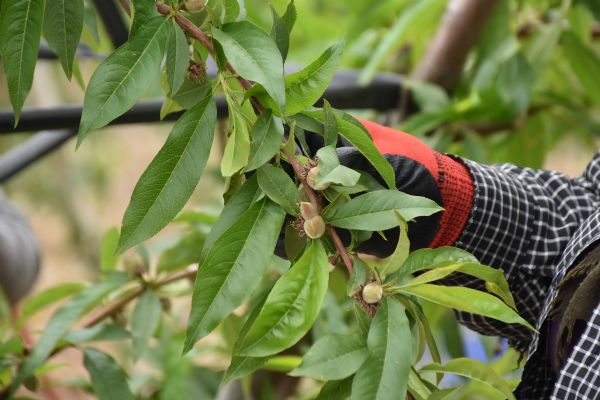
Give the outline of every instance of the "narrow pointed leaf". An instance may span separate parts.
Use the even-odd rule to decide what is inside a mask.
[[[409,255],[410,249],[410,243],[408,237],[408,228],[406,223],[397,211],[393,211],[398,222],[400,232],[396,247],[392,255],[388,257],[382,269],[381,275],[385,276],[393,273],[401,267]]]
[[[282,109],[285,103],[285,94],[283,74],[283,63],[281,55],[274,41],[263,31],[255,25],[247,21],[240,21],[223,25],[222,30],[216,28],[212,29],[213,36],[221,45],[227,59],[240,75],[247,79],[261,84],[267,92],[278,104]]]
[[[465,250],[447,246],[434,249],[419,249],[409,254],[408,257],[397,274],[398,278],[403,278],[423,269],[434,268],[436,264],[451,262],[467,262],[478,263],[477,258]]]
[[[151,237],[171,221],[183,207],[193,192],[201,176],[210,152],[216,121],[216,106],[213,97],[207,97],[190,109],[177,121],[165,143],[143,174],[134,189],[130,203],[124,215],[118,253]]]
[[[287,213],[291,215],[297,215],[298,211],[298,204],[300,201],[298,191],[295,184],[283,169],[274,166],[269,164],[266,164],[257,170],[258,183],[261,188],[269,198],[282,206]]]
[[[488,290],[493,293],[499,296],[502,300],[513,308],[516,308],[513,297],[511,293],[506,279],[502,270],[479,264],[470,262],[456,263],[448,262],[448,263],[433,265],[431,269],[423,273],[406,283],[406,286],[412,286],[431,282],[442,279],[455,272],[459,272],[481,279],[489,286]]]
[[[280,206],[266,198],[254,204],[245,212],[213,244],[197,274],[186,338],[184,352],[190,351],[196,341],[210,333],[218,324],[247,298],[259,284],[274,250],[285,214]]]
[[[368,358],[363,364],[354,377],[352,385],[352,399],[368,400],[372,399],[381,400],[406,398],[407,385],[412,359],[411,331],[404,307],[398,302],[388,298],[384,298],[370,327],[367,342],[370,354]]]
[[[363,194],[338,207],[328,209],[323,216],[330,224],[341,228],[374,231],[389,229],[399,225],[393,210],[406,220],[410,220],[417,217],[430,215],[443,210],[433,201],[423,197],[410,195],[394,190],[381,190]]]
[[[4,0],[2,6],[1,27],[0,38],[2,38],[1,49],[2,60],[8,86],[9,95],[15,115],[15,125],[18,124],[21,110],[25,100],[32,86],[34,72],[38,54],[44,9],[44,0]]]
[[[102,352],[87,347],[84,351],[84,366],[89,373],[91,378],[92,387],[99,400],[116,400],[114,399],[124,400],[135,399],[129,388],[125,373],[112,357]]]
[[[336,147],[338,140],[338,133],[337,122],[336,117],[330,104],[325,98],[324,101],[323,107],[324,123],[324,140],[326,146],[331,146]]]
[[[230,227],[235,223],[238,219],[250,206],[256,199],[260,191],[255,174],[251,177],[240,187],[234,192],[222,211],[217,221],[212,228],[205,240],[202,249],[200,260],[201,264],[217,239]]]
[[[73,61],[81,35],[83,28],[84,0],[46,0],[43,27],[43,32],[49,46],[58,57],[65,73],[70,81],[73,71]]]
[[[271,11],[273,20],[270,35],[276,44],[281,54],[284,61],[286,60],[289,48],[289,40],[290,32],[287,27],[284,21],[278,14],[274,7],[271,4]]]
[[[50,355],[59,341],[66,335],[73,324],[87,311],[96,304],[106,295],[119,287],[126,282],[126,276],[119,274],[110,279],[95,285],[79,293],[53,313],[42,334],[31,353],[25,360],[12,383],[9,393],[9,396],[14,393],[23,382],[34,373],[36,369],[42,365]]]
[[[436,363],[427,365],[420,369],[421,372],[436,372],[449,373],[466,377],[473,380],[480,382],[498,391],[502,398],[514,400],[515,398],[510,387],[502,377],[500,376],[487,364],[477,360],[468,358],[459,358],[448,361],[444,366]]]
[[[588,47],[573,33],[567,31],[562,33],[562,41],[564,45],[562,48],[569,63],[572,69],[580,83],[582,88],[589,97],[596,105],[600,105],[600,83],[598,80],[598,74],[600,74],[600,57],[593,49]]]
[[[232,131],[228,137],[221,163],[221,172],[224,177],[231,176],[242,169],[247,165],[250,151],[250,141],[248,124],[245,119],[241,111],[230,103],[230,109],[232,121]]]
[[[447,286],[442,286],[430,284],[422,284],[418,286],[414,286],[398,289],[398,293],[411,295],[457,310],[489,317],[503,322],[520,324],[527,327],[532,330],[535,330],[528,322],[518,315],[518,313],[496,297],[484,292],[465,287]]]
[[[270,293],[259,315],[237,350],[238,354],[258,357],[271,355],[279,352],[293,345],[305,335],[311,327],[318,315],[327,290],[328,278],[328,260],[323,246],[320,241],[313,241],[298,260],[276,283]]]
[[[82,283],[64,283],[57,286],[53,286],[38,293],[31,297],[27,297],[21,307],[18,323],[21,326],[33,315],[39,311],[51,305],[60,300],[78,293],[85,289],[86,285]]]
[[[266,111],[256,121],[252,129],[251,137],[250,158],[244,171],[248,172],[256,169],[275,156],[279,150],[284,136],[283,124],[279,118],[273,116],[270,111]]]
[[[151,338],[158,326],[162,309],[159,297],[153,290],[146,290],[139,299],[133,311],[131,322],[131,333],[133,341],[133,350],[134,358],[139,358],[147,347],[149,339]]]
[[[170,89],[170,93],[176,93],[181,87],[185,79],[189,63],[189,46],[185,34],[177,24],[173,23],[168,39],[166,47],[167,58],[166,59],[167,81]]]
[[[330,334],[319,339],[309,350],[303,358],[301,365],[290,373],[291,376],[305,376],[322,381],[343,379],[355,373],[370,354],[367,348],[366,338],[362,334],[350,335]]]
[[[151,77],[157,76],[163,55],[164,43],[170,21],[166,18],[157,16],[146,23],[132,39],[118,49],[102,62],[91,77],[84,99],[84,105],[78,135],[78,146],[91,131],[102,127],[127,111],[141,98],[153,83]]]

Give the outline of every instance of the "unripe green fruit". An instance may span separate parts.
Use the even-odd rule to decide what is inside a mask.
[[[318,215],[314,217],[304,221],[304,230],[307,236],[312,239],[318,239],[324,234],[325,230],[325,222],[321,216]]]
[[[316,207],[310,202],[300,202],[300,212],[302,217],[306,220],[313,218],[318,215],[318,212]]]
[[[378,303],[381,299],[383,295],[383,289],[380,284],[376,282],[372,282],[367,284],[363,287],[362,296],[364,301],[369,304],[373,304]]]
[[[319,169],[320,168],[317,166],[310,169],[307,174],[306,180],[309,186],[315,190],[319,190],[320,191],[325,190],[331,185],[328,183],[317,185],[317,180]]]
[[[206,1],[204,0],[186,0],[184,4],[187,11],[191,13],[196,13],[202,11],[205,5]]]

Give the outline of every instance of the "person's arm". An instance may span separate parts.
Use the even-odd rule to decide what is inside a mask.
[[[39,247],[29,224],[23,214],[7,201],[0,192],[0,286],[11,304],[17,303],[31,288],[35,282],[39,271]]]
[[[438,200],[446,210],[436,217],[438,226],[432,230],[431,221],[425,221],[427,226],[423,229],[423,219],[415,221],[409,228],[411,248],[453,245],[473,253],[482,263],[504,270],[519,311],[529,322],[536,323],[553,276],[557,259],[581,222],[600,206],[600,190],[594,183],[600,181],[600,152],[581,178],[571,179],[560,173],[522,168],[511,165],[488,166],[438,153],[408,134],[366,121],[361,121],[373,138],[376,145],[394,167],[398,189],[411,194],[425,196]],[[525,349],[531,335],[525,328],[467,314],[458,314],[461,321],[476,331],[509,337],[516,348]],[[356,149],[343,147],[338,150],[341,161],[347,165],[376,174]],[[386,243],[376,235],[361,250],[385,257],[395,247],[393,241]],[[449,283],[482,288],[481,282],[461,274],[455,274]]]

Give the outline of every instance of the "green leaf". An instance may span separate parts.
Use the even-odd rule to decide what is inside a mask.
[[[86,290],[79,293],[53,313],[42,334],[28,358],[26,358],[12,383],[9,393],[9,397],[15,392],[24,381],[34,373],[36,369],[42,365],[52,352],[59,340],[65,336],[73,324],[87,311],[96,304],[106,295],[119,287],[127,281],[126,276],[122,274],[117,274],[111,279],[106,280],[91,287]]]
[[[457,263],[448,262],[443,264],[432,265],[430,270],[416,277],[403,286],[412,286],[430,282],[442,279],[455,272],[459,272],[484,280],[489,291],[495,294],[514,309],[516,309],[515,303],[506,280],[502,269],[498,269],[476,263],[469,262]]]
[[[73,62],[83,27],[84,0],[46,0],[43,24],[43,32],[49,46],[58,57],[61,63],[66,76],[70,81],[73,70]]]
[[[339,112],[335,112],[337,127],[339,134],[343,137],[363,155],[376,169],[390,189],[395,189],[396,187],[394,171],[389,163],[375,146],[369,133],[363,125],[347,113]],[[302,113],[323,124],[325,118],[323,110],[316,111]],[[321,125],[320,130],[315,132],[323,134],[323,129]]]
[[[186,77],[189,61],[189,47],[186,36],[179,26],[175,23],[173,23],[167,42],[166,49],[166,62],[167,80],[171,93],[176,93],[181,87]]]
[[[255,174],[247,180],[234,192],[222,211],[217,221],[212,228],[205,240],[202,250],[200,260],[201,264],[217,239],[238,220],[238,219],[251,205],[260,193],[260,191]]]
[[[367,281],[369,274],[370,270],[368,266],[358,257],[353,257],[353,268],[348,281],[347,286],[347,293],[348,297],[352,297],[357,294],[362,287]]]
[[[39,311],[51,305],[60,300],[78,293],[85,289],[85,284],[81,283],[64,283],[57,286],[51,287],[26,299],[21,308],[18,325],[22,326],[30,317]]]
[[[403,219],[410,220],[417,217],[430,215],[443,210],[433,201],[423,197],[410,195],[394,190],[381,190],[363,194],[354,198],[338,207],[333,209],[327,209],[323,216],[328,223],[341,228],[374,231],[390,229],[398,225],[398,221],[395,217],[394,211],[398,212]]]
[[[511,389],[503,378],[500,376],[487,364],[477,360],[468,358],[458,358],[449,361],[443,366],[436,363],[427,365],[420,369],[421,372],[436,372],[449,373],[466,377],[473,380],[480,382],[489,386],[499,392],[502,396],[502,398],[514,400],[515,398]]]
[[[279,15],[273,6],[271,4],[271,10],[273,22],[270,34],[271,37],[276,44],[282,56],[283,61],[286,60],[289,48],[289,39],[290,33],[284,21]]]
[[[360,178],[360,173],[353,170],[340,164],[335,147],[330,145],[322,148],[317,151],[316,156],[318,160],[318,166],[319,166],[316,183],[316,187],[326,187],[330,184],[335,184],[350,187],[355,186]]]
[[[265,304],[256,320],[237,350],[238,354],[257,357],[266,356],[277,353],[293,345],[305,335],[311,327],[318,315],[326,293],[328,281],[328,261],[326,252],[320,241],[313,241],[294,265],[277,281],[266,300]]]
[[[421,270],[431,268],[440,263],[454,262],[458,263],[463,262],[467,262],[478,263],[477,258],[468,252],[464,250],[452,247],[446,246],[433,249],[426,248],[424,249],[419,249],[410,253],[408,257],[397,274],[398,279],[401,279]]]
[[[89,373],[91,378],[92,387],[99,400],[113,400],[117,399],[122,400],[134,400],[134,397],[129,388],[125,373],[112,357],[99,351],[89,348],[83,349],[84,357],[84,366]]]
[[[194,230],[180,238],[180,240],[171,247],[162,252],[158,260],[156,268],[157,272],[172,272],[186,267],[199,261],[201,257],[201,253],[206,234],[202,232]]]
[[[325,383],[321,389],[318,396],[317,396],[316,400],[345,400],[350,399],[351,394],[352,382],[352,376],[340,381],[330,381]]]
[[[138,32],[140,28],[155,16],[157,16],[156,5],[154,0],[132,0],[131,4],[132,6],[133,17],[129,34],[130,40]]]
[[[408,228],[406,223],[397,211],[393,210],[399,226],[399,238],[395,249],[392,255],[387,258],[381,270],[381,275],[383,276],[395,273],[404,263],[410,254],[410,243],[408,237]]]
[[[147,347],[149,340],[156,330],[159,324],[162,310],[160,299],[156,293],[152,290],[146,290],[139,299],[133,311],[131,319],[131,333],[133,341],[133,354],[135,359],[139,358]]]
[[[511,308],[496,297],[484,292],[464,287],[432,285],[433,284],[422,284],[417,286],[397,288],[397,293],[401,293],[407,295],[412,295],[446,307],[452,308],[457,310],[489,317],[503,322],[520,324],[532,330],[536,331],[528,322],[518,315],[516,311]]]
[[[245,212],[217,239],[210,249],[197,274],[186,338],[183,352],[189,351],[195,342],[208,334],[229,314],[247,298],[257,286],[266,269],[276,244],[285,214],[281,207],[266,198],[254,204]]]
[[[124,215],[118,252],[121,252],[151,237],[169,223],[183,207],[193,192],[201,176],[210,152],[216,121],[216,106],[213,97],[208,97],[184,113],[176,123],[163,146],[142,175],[134,189],[130,203]]]
[[[338,137],[338,130],[336,117],[330,104],[325,98],[323,102],[324,128],[324,145],[329,146],[337,147]]]
[[[265,294],[260,301],[253,307],[248,317],[240,330],[237,341],[235,345],[230,365],[224,374],[222,384],[225,384],[235,379],[237,379],[250,373],[263,366],[268,359],[268,357],[249,357],[237,355],[235,350],[244,339],[248,331],[258,316],[262,308],[267,297]]]
[[[244,0],[224,0],[224,16],[223,21],[224,23],[233,22],[237,20],[240,15],[241,7],[239,2]]]
[[[126,339],[131,337],[130,333],[118,325],[114,324],[100,324],[92,327],[75,330],[68,333],[64,338],[66,342],[77,345],[87,342],[94,341],[106,341]]]
[[[369,354],[366,342],[366,338],[361,334],[352,335],[330,334],[319,339],[309,350],[303,358],[301,365],[290,373],[291,376],[307,376],[317,380],[327,381],[328,380],[339,380],[350,376],[356,372],[367,358]]]
[[[330,47],[317,59],[303,69],[290,75],[286,76],[285,81],[287,102],[286,105],[286,115],[292,115],[301,112],[314,105],[322,95],[332,79],[338,66],[344,46],[343,41]]]
[[[376,315],[371,324],[367,341],[370,354],[368,359],[364,362],[354,377],[352,385],[352,399],[368,400],[402,399],[406,398],[407,382],[412,360],[412,345],[410,339],[412,335],[404,307],[399,303],[386,297],[382,301]]]
[[[115,254],[117,248],[120,235],[118,228],[113,227],[106,231],[101,240],[100,247],[100,261],[101,271],[114,271],[116,268],[119,260],[119,256]]]
[[[2,39],[0,55],[1,53],[11,103],[15,114],[15,127],[19,121],[21,109],[32,86],[34,72],[38,56],[44,9],[44,0],[4,0],[2,4],[2,23],[0,35]]]
[[[221,163],[221,172],[224,177],[231,176],[243,168],[247,165],[250,151],[250,141],[248,124],[240,108],[232,102],[228,102],[232,120],[232,130],[227,140]]]
[[[441,5],[446,3],[441,0],[424,0],[415,3],[411,6],[401,13],[383,39],[379,41],[377,47],[371,55],[359,78],[359,82],[363,84],[368,83],[393,51],[399,48],[402,43],[406,38],[407,34],[412,27],[418,26],[422,20],[430,15]]]
[[[271,200],[281,205],[288,214],[293,215],[298,215],[298,204],[300,201],[297,188],[292,180],[283,169],[274,166],[270,164],[265,164],[257,170],[258,183],[260,187]]]
[[[244,171],[248,172],[256,169],[275,156],[278,152],[284,136],[283,124],[279,118],[273,116],[269,109],[258,118],[253,127],[251,134],[252,140],[250,148],[250,158]]]
[[[247,79],[261,84],[282,110],[286,103],[283,73],[283,63],[281,55],[274,41],[263,31],[255,25],[247,21],[241,21],[223,25],[222,30],[216,28],[212,29],[213,36],[221,45],[227,59],[240,75]]]
[[[163,46],[168,29],[169,19],[157,15],[144,25],[134,37],[104,60],[95,71],[90,80],[84,99],[84,105],[78,135],[78,146],[92,130],[101,128],[130,109],[145,93],[153,83],[152,77],[157,76],[163,55]]]
[[[600,105],[600,83],[597,76],[600,76],[600,57],[591,49],[581,42],[577,36],[569,32],[563,32],[562,36],[563,50],[569,63],[580,83],[582,88],[588,96],[596,105]]]

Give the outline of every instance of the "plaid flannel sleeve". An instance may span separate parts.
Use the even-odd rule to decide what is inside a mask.
[[[483,263],[504,270],[520,314],[534,325],[540,315],[555,272],[557,261],[580,224],[600,207],[600,151],[594,158],[582,176],[573,179],[556,172],[523,168],[508,164],[488,166],[462,159],[472,175],[475,187],[474,201],[470,216],[455,245],[472,253]],[[467,326],[484,334],[508,337],[512,346],[522,351],[526,350],[531,338],[531,333],[523,327],[460,312],[459,319]],[[456,274],[447,284],[469,286],[483,289],[481,282],[461,274]]]

